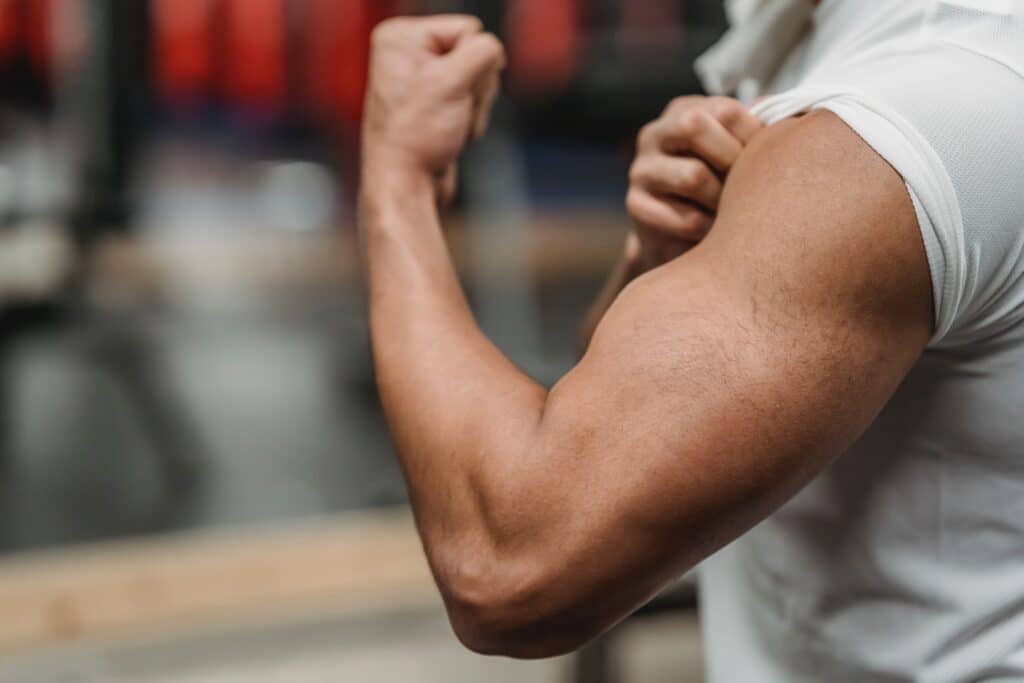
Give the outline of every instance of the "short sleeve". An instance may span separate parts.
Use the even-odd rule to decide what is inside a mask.
[[[1024,173],[1019,172],[1024,146],[1024,77],[996,60],[942,41],[930,41],[899,52],[877,55],[853,65],[822,70],[796,89],[766,99],[755,110],[769,123],[812,109],[828,109],[844,121],[903,177],[914,205],[931,274],[936,322],[931,347],[953,347],[1024,327]]]

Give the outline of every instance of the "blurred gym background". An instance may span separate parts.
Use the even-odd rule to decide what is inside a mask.
[[[476,13],[507,42],[511,63],[491,133],[467,154],[460,198],[449,222],[454,252],[482,326],[513,359],[543,382],[552,382],[573,363],[576,326],[620,248],[629,224],[622,205],[635,132],[677,95],[699,92],[691,62],[723,32],[727,20],[720,0],[0,0],[0,681],[208,681],[247,680],[502,681],[701,680],[692,594],[677,590],[580,656],[527,666],[462,654],[443,622],[404,508],[405,494],[374,392],[353,227],[359,129],[370,31],[388,15],[455,11]]]

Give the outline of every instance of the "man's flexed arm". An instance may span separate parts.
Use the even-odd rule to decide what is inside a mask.
[[[452,270],[437,217],[438,179],[446,177],[479,109],[485,81],[502,62],[500,48],[478,28],[449,18],[388,25],[378,37],[367,126],[361,225],[369,271],[372,333],[381,394],[407,478],[424,545],[457,633],[472,649],[521,656],[543,656],[571,650],[631,612],[674,577],[766,516],[844,450],[875,417],[920,353],[932,329],[929,273],[910,200],[899,176],[833,115],[821,112],[774,126],[758,136],[731,171],[710,236],[692,251],[630,284],[603,320],[583,361],[549,393],[515,368],[477,329]]]

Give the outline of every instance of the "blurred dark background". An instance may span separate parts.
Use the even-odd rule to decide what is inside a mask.
[[[0,0],[0,549],[7,551],[208,526],[244,524],[400,504],[405,496],[373,390],[353,228],[359,126],[370,30],[391,14],[455,11],[476,13],[507,42],[511,64],[492,132],[466,156],[466,180],[451,222],[453,248],[482,325],[514,359],[542,381],[551,382],[572,364],[576,325],[618,250],[628,226],[622,205],[635,132],[674,96],[698,91],[691,61],[724,31],[722,2],[699,0]]]

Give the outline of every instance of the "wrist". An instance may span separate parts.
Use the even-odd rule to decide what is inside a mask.
[[[429,175],[404,165],[386,165],[364,164],[358,198],[358,229],[365,248],[381,244],[408,243],[416,233],[425,234],[430,232],[429,226],[437,224],[436,191]]]
[[[396,155],[377,152],[371,155],[364,156],[361,172],[360,194],[362,200],[377,203],[392,198],[413,198],[423,195],[434,196],[435,180],[432,174],[409,160]]]

